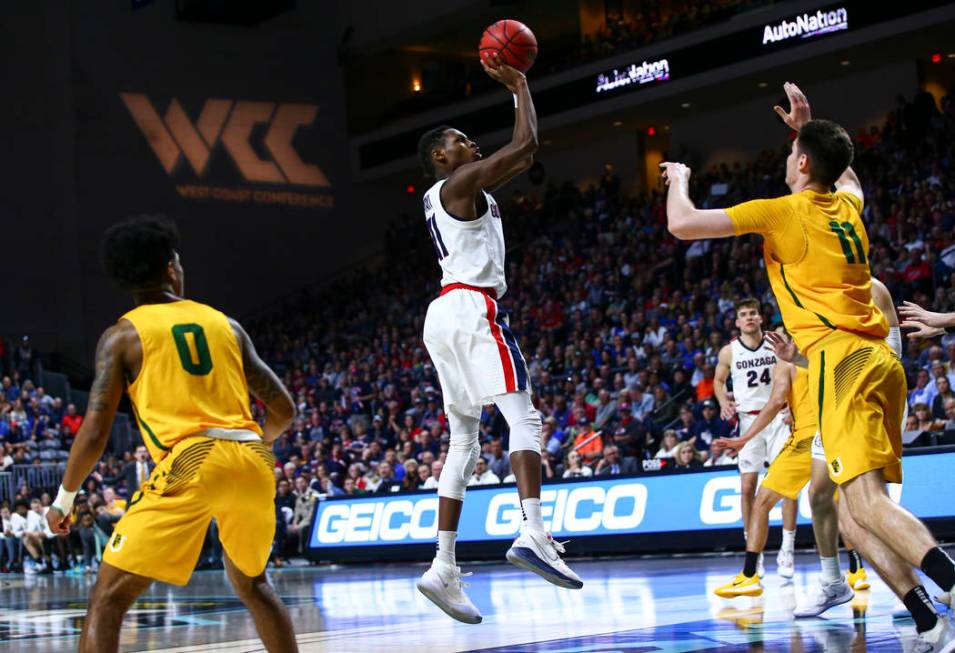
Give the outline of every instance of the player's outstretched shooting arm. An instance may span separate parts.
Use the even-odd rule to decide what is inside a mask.
[[[73,501],[83,482],[101,457],[110,437],[112,425],[125,385],[127,368],[125,359],[132,346],[139,346],[138,334],[130,323],[122,321],[104,331],[97,345],[95,357],[95,377],[91,388],[87,409],[71,449],[65,473],[57,496],[46,515],[51,531],[63,536],[69,532]]]
[[[442,199],[450,212],[456,215],[467,215],[471,212],[457,205],[463,202],[473,204],[476,194],[483,189],[492,190],[529,168],[538,149],[537,120],[536,112],[525,75],[514,68],[503,63],[496,55],[489,63],[482,61],[482,65],[489,76],[505,86],[515,97],[515,123],[511,141],[489,156],[458,167],[451,175],[441,190]]]

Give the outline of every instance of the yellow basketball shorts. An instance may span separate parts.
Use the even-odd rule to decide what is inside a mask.
[[[243,574],[253,577],[265,572],[275,531],[275,494],[274,457],[269,447],[261,442],[235,442],[198,436],[187,438],[177,443],[172,450],[155,468],[148,482],[131,497],[125,514],[116,525],[104,552],[103,561],[122,570],[176,585],[186,585],[196,565],[211,519],[216,518],[220,540],[228,557]]]
[[[816,432],[814,428],[799,430],[791,434],[783,448],[770,465],[760,486],[771,490],[788,499],[795,499],[810,480],[811,472],[811,445]]]
[[[834,332],[813,346],[809,356],[810,396],[818,399],[818,424],[830,477],[837,484],[843,484],[864,473],[874,470],[882,470],[886,482],[902,483],[901,458],[902,448],[901,433],[902,417],[905,405],[906,381],[901,363],[889,346],[883,341],[838,331]]]

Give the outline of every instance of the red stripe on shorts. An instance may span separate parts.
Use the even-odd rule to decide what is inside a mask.
[[[491,333],[496,342],[501,360],[505,378],[506,392],[514,392],[516,388],[515,375],[508,348],[504,340],[500,326],[496,322],[496,303],[485,293],[485,298],[487,310],[487,317],[489,321]]]

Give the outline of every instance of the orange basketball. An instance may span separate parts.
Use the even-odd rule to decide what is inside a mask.
[[[535,60],[538,50],[537,41],[531,30],[521,22],[508,19],[495,22],[485,29],[479,44],[479,55],[483,61],[494,52],[498,53],[505,64],[509,65],[523,72],[529,71]]]

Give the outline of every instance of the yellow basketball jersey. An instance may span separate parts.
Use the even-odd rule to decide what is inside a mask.
[[[788,401],[793,420],[792,433],[797,440],[801,437],[814,435],[817,429],[816,407],[811,401],[809,389],[809,374],[807,368],[797,367],[795,376],[791,384]]]
[[[261,435],[261,429],[251,416],[248,387],[244,372],[241,350],[232,327],[224,314],[208,306],[187,300],[168,303],[142,305],[122,316],[136,327],[142,346],[142,365],[138,376],[127,388],[136,418],[144,434],[144,441],[154,460],[161,460],[179,440],[212,428],[251,430]]]
[[[807,355],[813,345],[836,329],[866,337],[884,339],[888,334],[887,320],[873,302],[871,292],[871,275],[868,261],[869,243],[861,218],[862,200],[847,192],[825,193],[806,191],[768,200],[755,200],[727,209],[737,234],[758,233],[764,236],[764,256],[769,278],[785,324],[801,351]]]

